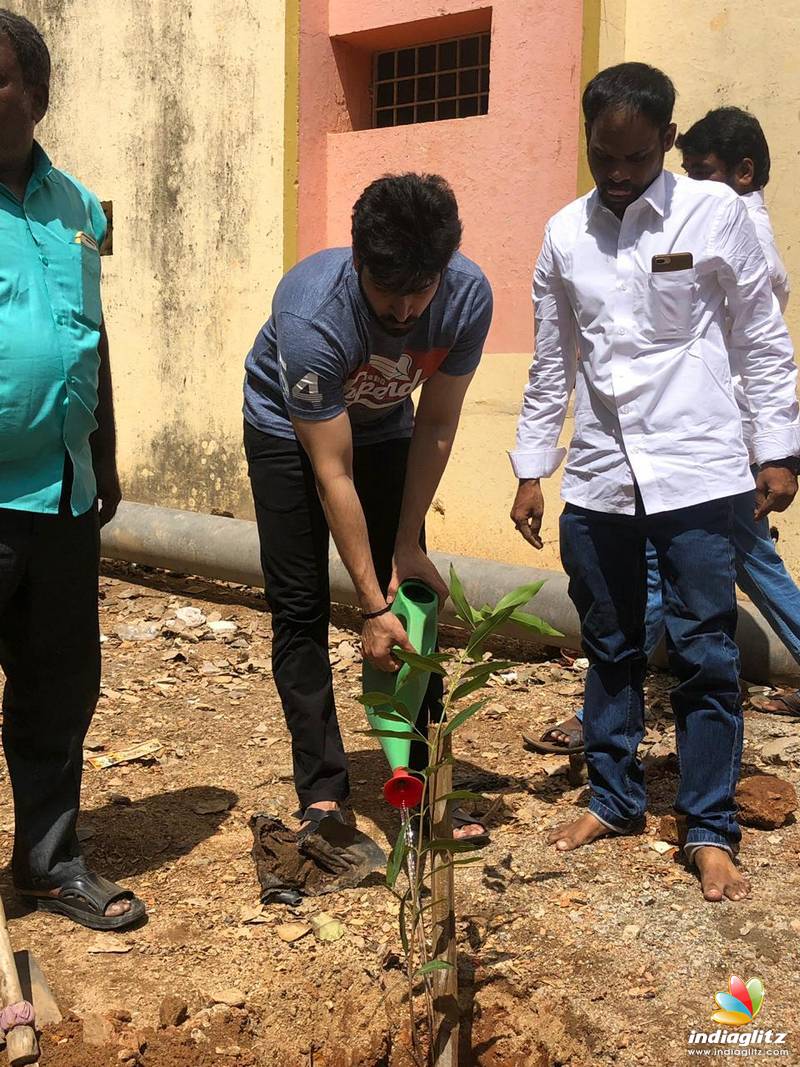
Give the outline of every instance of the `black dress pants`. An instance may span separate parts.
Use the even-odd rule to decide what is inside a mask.
[[[311,462],[298,442],[263,433],[245,421],[244,438],[259,533],[266,597],[272,613],[273,636],[272,669],[291,736],[295,785],[302,809],[319,800],[345,800],[349,795],[347,763],[336,714],[328,645],[330,602],[328,562],[329,530],[318,494]],[[400,439],[354,448],[353,472],[356,490],[363,508],[378,582],[385,593],[391,577],[392,559],[404,488],[409,440]],[[441,713],[441,676],[433,675],[419,719],[425,722]],[[412,767],[420,769],[427,764],[427,748],[420,742],[412,747]]]
[[[96,507],[76,518],[63,503],[58,515],[0,509],[0,664],[5,674],[2,738],[13,794],[16,826],[12,864],[15,884],[20,888],[50,889],[85,870],[75,830],[80,802],[83,742],[100,692],[100,649],[98,612],[99,531]],[[62,499],[68,501],[71,479],[67,479]]]

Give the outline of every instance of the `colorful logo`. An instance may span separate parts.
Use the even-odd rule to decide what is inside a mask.
[[[742,979],[735,975],[730,975],[728,992],[718,992],[714,998],[720,1009],[711,1016],[713,1021],[723,1025],[738,1026],[746,1025],[754,1020],[761,1008],[764,996],[764,984],[760,978],[752,978],[745,983]]]

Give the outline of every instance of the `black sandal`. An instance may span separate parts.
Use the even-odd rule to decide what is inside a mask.
[[[59,886],[53,887],[59,890],[59,896],[44,896],[27,890],[17,890],[20,896],[32,903],[37,910],[63,915],[88,928],[101,931],[114,931],[128,928],[140,921],[146,913],[145,905],[132,891],[124,889],[100,875],[90,872],[86,872],[64,882]],[[131,901],[129,910],[119,915],[106,915],[105,911],[110,904],[122,900]]]
[[[568,719],[549,728],[537,740],[523,734],[523,747],[532,752],[545,755],[576,755],[584,752],[583,724],[575,715]],[[567,736],[567,741],[560,741],[555,739],[555,733],[561,733]]]
[[[345,819],[343,814],[341,808],[331,809],[321,809],[311,804],[305,810],[295,813],[302,823],[310,823],[305,829],[298,830],[297,837],[298,844],[310,834],[317,831],[321,822],[327,818],[332,818],[340,823],[345,823]]]
[[[481,826],[483,833],[469,836],[464,836],[458,839],[460,841],[468,841],[477,848],[482,848],[491,843],[491,837],[482,818],[474,814],[465,811],[459,807],[454,807],[451,812],[451,819],[454,830],[460,828],[470,825],[476,825]]]
[[[453,830],[470,825],[476,825],[481,826],[484,832],[473,836],[465,836],[455,840],[461,841],[468,841],[477,848],[482,848],[491,843],[491,837],[482,818],[476,815],[467,812],[460,807],[454,806],[451,810],[451,821]],[[412,816],[411,823],[411,831],[413,847],[415,847],[418,840],[420,824],[420,815],[417,810]],[[427,828],[424,839],[427,840]]]

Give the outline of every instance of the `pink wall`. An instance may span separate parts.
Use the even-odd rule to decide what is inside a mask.
[[[531,348],[530,278],[546,218],[575,195],[577,173],[582,12],[582,0],[496,0],[489,14],[484,0],[305,0],[301,3],[299,253],[302,257],[320,248],[348,243],[351,206],[365,185],[382,173],[413,169],[440,172],[451,182],[458,198],[465,227],[463,251],[483,267],[495,291],[495,317],[487,348],[496,352],[523,352]],[[489,115],[376,130],[369,129],[363,91],[370,74],[369,54],[375,50],[487,29],[490,17],[492,33]],[[453,22],[430,19],[433,14],[460,16]],[[405,27],[424,18],[430,25]]]

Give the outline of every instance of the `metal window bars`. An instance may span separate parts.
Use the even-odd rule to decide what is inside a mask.
[[[378,128],[488,114],[490,37],[488,32],[475,35],[377,53],[374,58],[373,93],[373,127]]]

